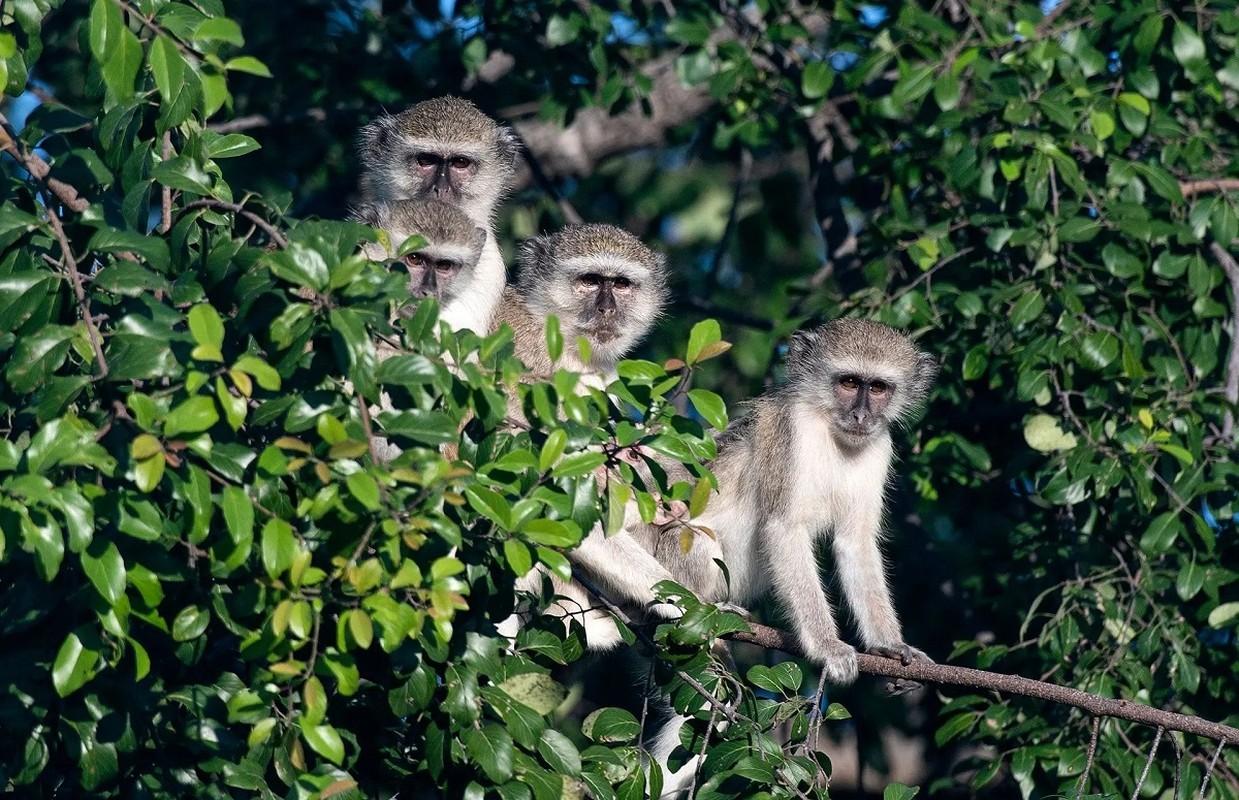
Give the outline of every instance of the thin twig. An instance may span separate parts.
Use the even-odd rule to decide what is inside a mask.
[[[1225,741],[1219,741],[1218,746],[1207,767],[1203,776],[1199,796],[1199,800],[1204,800],[1207,787],[1210,781],[1210,778],[1226,743]]]
[[[103,349],[102,335],[91,313],[89,300],[85,292],[81,274],[60,220],[55,209],[47,208],[47,218],[58,242],[65,262],[64,265],[69,275],[82,318],[86,326],[89,338],[98,363],[98,373],[94,379],[101,380],[108,375],[109,370]]]
[[[32,176],[44,185],[51,194],[65,206],[74,212],[81,213],[89,207],[90,203],[78,193],[76,188],[56,178],[50,176],[51,166],[33,151],[27,151],[17,138],[17,133],[5,115],[0,112],[0,151],[7,152]]]
[[[578,573],[573,573],[573,579],[577,581],[598,600],[605,606],[607,610],[633,631],[642,642],[656,652],[657,646],[653,639],[638,626],[625,611],[615,604],[594,584]],[[722,714],[729,722],[737,721],[737,715],[734,710],[717,699],[705,686],[682,670],[676,669],[677,676],[691,687],[706,700],[713,710]]]
[[[1164,727],[1158,726],[1147,758],[1134,790],[1132,800],[1136,800],[1139,796],[1141,788],[1147,777],[1162,737],[1165,731]]]
[[[915,681],[984,689],[1049,701],[1078,708],[1095,715],[1106,716],[1201,736],[1217,741],[1239,743],[1239,729],[1231,726],[1148,706],[1128,700],[1105,698],[1079,690],[1018,676],[915,660],[905,666],[900,660],[866,654],[858,654],[859,671],[868,674],[909,679]],[[803,651],[789,634],[774,628],[750,622],[750,631],[728,634],[725,638],[783,651],[804,658]]]
[[[158,36],[164,37],[170,41],[187,57],[200,62],[205,59],[203,55],[170,33],[152,19],[147,17],[125,0],[112,0],[116,5],[136,19],[146,28]]]
[[[209,208],[225,210],[241,215],[266,233],[273,243],[282,249],[288,247],[288,241],[276,228],[260,216],[244,208],[242,204],[227,202],[212,198],[203,198],[186,204],[183,210],[189,210],[197,208]]]
[[[1080,778],[1076,791],[1075,800],[1081,800],[1084,790],[1087,785],[1087,781],[1094,759],[1097,747],[1101,720],[1101,716],[1093,716],[1093,722],[1090,740],[1087,751],[1086,764]]]
[[[161,225],[160,232],[165,234],[170,231],[172,224],[172,188],[165,184],[162,189],[161,216]],[[171,159],[172,155],[171,129],[164,132],[162,140],[162,158],[165,162]]]

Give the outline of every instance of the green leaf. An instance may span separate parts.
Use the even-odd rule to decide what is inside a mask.
[[[538,752],[542,755],[548,765],[557,772],[561,774],[575,777],[580,775],[582,767],[581,755],[570,739],[555,729],[547,729],[540,736],[537,743]]]
[[[1140,546],[1143,551],[1152,555],[1159,555],[1169,552],[1184,527],[1176,512],[1166,512],[1155,518],[1149,525],[1141,539]]]
[[[820,61],[811,61],[806,65],[802,74],[802,92],[806,98],[813,100],[820,99],[828,94],[834,83],[835,73],[828,62]]]
[[[126,570],[123,558],[115,544],[111,542],[104,542],[100,539],[95,539],[81,555],[82,568],[88,579],[101,596],[111,605],[115,605],[124,595],[126,583]]]
[[[187,317],[188,325],[192,336],[195,342],[201,345],[208,345],[218,351],[222,349],[224,340],[224,328],[223,323],[218,313],[212,306],[203,304],[195,306],[189,310]]]
[[[1077,443],[1076,437],[1070,433],[1064,432],[1055,418],[1045,414],[1037,414],[1030,418],[1024,427],[1024,437],[1029,446],[1041,452],[1053,452],[1073,449]]]
[[[187,641],[197,638],[205,632],[210,620],[210,613],[205,609],[199,606],[186,606],[174,619],[172,627],[172,636],[175,641]]]
[[[297,551],[297,543],[292,527],[282,519],[269,519],[262,529],[262,559],[265,572],[273,579],[288,570],[291,566]]]
[[[616,708],[603,708],[595,711],[586,717],[581,726],[581,732],[591,740],[602,743],[615,743],[631,741],[640,733],[640,725],[632,714],[624,710]]]
[[[919,786],[913,787],[898,783],[891,783],[886,786],[883,792],[883,800],[910,800],[918,794],[919,790]]]
[[[196,396],[185,400],[171,410],[165,422],[164,435],[168,440],[185,433],[196,434],[207,430],[219,421],[219,417],[214,399],[207,396]]]
[[[193,39],[198,42],[207,41],[220,41],[238,47],[244,46],[244,39],[240,25],[235,21],[226,17],[216,17],[205,20],[194,30]]]
[[[480,514],[495,523],[502,531],[510,530],[512,526],[512,510],[508,500],[496,492],[481,486],[471,486],[465,489],[465,495],[471,507]]]
[[[155,37],[150,49],[148,58],[150,67],[156,86],[165,103],[170,103],[184,87],[185,73],[188,67],[184,58],[171,39],[163,35]]]
[[[77,632],[72,632],[66,638],[59,649],[52,667],[53,686],[60,697],[65,697],[80,688],[94,676],[96,666],[101,658],[99,652],[84,645]]]
[[[563,344],[563,339],[558,318],[554,315],[549,315],[546,320],[545,337],[547,352],[553,365],[558,362],[562,354]]]
[[[508,678],[499,684],[498,688],[513,699],[541,714],[549,714],[559,706],[567,696],[567,690],[550,676],[542,673],[523,673]]]
[[[721,341],[721,331],[717,322],[711,318],[695,324],[690,333],[685,362],[690,365],[697,363],[707,346]]]
[[[524,576],[533,568],[532,555],[527,545],[516,539],[505,539],[502,544],[505,559],[516,576]]]
[[[204,131],[204,140],[206,144],[208,157],[217,160],[241,156],[261,149],[261,145],[253,138],[243,134],[233,133],[220,136],[209,131]],[[207,134],[212,134],[208,138]]]
[[[224,516],[226,527],[230,538],[234,544],[238,545],[253,540],[254,508],[245,491],[241,487],[233,486],[225,486],[221,493],[220,502]]]
[[[555,429],[548,436],[539,454],[539,472],[546,472],[555,464],[562,455],[567,445],[567,433],[562,429]]]
[[[341,764],[346,756],[342,738],[338,731],[331,725],[311,725],[302,727],[302,735],[307,744],[316,752],[334,764]]]
[[[1105,368],[1118,358],[1120,351],[1120,343],[1117,337],[1107,331],[1095,331],[1084,338],[1081,344],[1081,351],[1082,361],[1089,366],[1098,370]]]
[[[1175,21],[1172,37],[1172,47],[1176,60],[1186,67],[1190,66],[1205,59],[1206,52],[1204,43],[1196,31],[1182,21]]]
[[[492,781],[502,783],[513,778],[515,748],[511,735],[504,729],[493,723],[487,723],[481,729],[471,728],[465,730],[462,735],[466,750],[470,756],[485,772]]]
[[[1228,602],[1218,606],[1211,611],[1208,616],[1208,625],[1212,628],[1221,628],[1229,625],[1239,620],[1239,602]]]
[[[962,85],[959,79],[953,74],[948,72],[940,76],[934,84],[934,97],[935,101],[943,111],[948,111],[957,107],[962,95]]]
[[[693,389],[688,392],[688,396],[696,412],[708,423],[717,430],[721,431],[727,428],[728,416],[724,401],[715,393],[702,389]]]
[[[1094,109],[1089,115],[1090,127],[1093,133],[1099,140],[1104,140],[1113,135],[1116,129],[1115,121],[1113,116],[1107,112]]]
[[[225,65],[226,69],[230,71],[237,71],[255,75],[259,77],[271,78],[272,75],[269,69],[263,62],[252,56],[239,56],[228,61]]]

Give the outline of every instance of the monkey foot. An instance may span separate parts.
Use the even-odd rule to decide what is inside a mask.
[[[733,613],[748,621],[752,621],[752,615],[749,610],[741,606],[727,602],[717,602],[713,605],[721,611]]]
[[[876,645],[867,650],[871,654],[899,660],[905,667],[915,661],[921,661],[929,663],[935,663],[926,653],[905,643],[898,643],[891,645]]]
[[[856,649],[838,639],[828,639],[812,643],[804,642],[804,649],[809,660],[819,665],[827,681],[834,685],[848,685],[854,682],[858,675],[858,665]]]

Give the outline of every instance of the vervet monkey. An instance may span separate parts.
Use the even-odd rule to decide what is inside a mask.
[[[614,380],[616,364],[648,333],[668,301],[666,261],[628,232],[606,223],[567,226],[558,232],[530,239],[522,248],[518,280],[506,289],[494,325],[507,324],[513,329],[516,354],[536,377],[547,378],[560,368],[581,373],[599,389]],[[558,362],[552,363],[546,348],[545,324],[550,315],[557,317],[565,346]],[[589,362],[581,361],[577,338],[584,337],[590,345]]]
[[[459,207],[476,225],[486,229],[487,238],[471,283],[461,285],[459,301],[450,308],[444,308],[440,318],[454,330],[468,328],[480,334],[487,331],[506,282],[506,272],[493,227],[493,213],[510,190],[518,152],[517,139],[510,129],[495,122],[466,100],[447,96],[421,102],[398,114],[381,116],[360,130],[359,151],[362,168],[360,183],[362,202],[381,203],[407,199],[436,199]]]
[[[516,353],[537,378],[548,378],[559,368],[584,374],[584,383],[602,389],[616,377],[616,364],[648,333],[668,301],[667,274],[664,259],[627,232],[608,224],[575,225],[528,241],[523,248],[518,282],[506,289],[494,325],[508,324],[513,330]],[[666,616],[678,613],[672,605],[657,604],[651,586],[673,576],[626,531],[642,524],[634,503],[627,509],[625,528],[609,538],[597,527],[568,555],[572,565],[615,601],[638,610]],[[565,582],[552,578],[559,599],[544,613],[584,624],[590,650],[607,650],[622,642],[612,616],[598,607],[598,601],[578,581]],[[546,322],[551,315],[557,316],[564,344],[561,358],[553,363],[546,346]],[[517,581],[517,589],[534,589],[543,574],[537,569]],[[576,341],[581,336],[589,343],[589,359],[583,361]],[[515,635],[515,617],[500,627],[508,636]]]
[[[412,300],[435,296],[445,315],[468,298],[461,295],[474,285],[475,275],[488,235],[486,229],[476,226],[459,208],[437,200],[423,199],[360,205],[353,213],[355,219],[385,231],[388,237],[387,245],[375,242],[365,244],[361,250],[366,257],[378,261],[393,258],[401,245],[412,236],[419,235],[426,240],[426,244],[398,259],[409,275],[407,287]],[[398,311],[407,317],[416,303],[409,303]]]
[[[410,236],[419,235],[426,240],[424,245],[400,257],[400,264],[407,273],[410,301],[395,311],[397,316],[410,317],[416,306],[416,300],[432,296],[439,301],[443,317],[472,301],[478,267],[488,235],[486,230],[477,226],[458,208],[435,199],[415,199],[362,204],[353,210],[352,218],[386,231],[388,243],[370,242],[362,246],[362,254],[374,261],[391,259]],[[400,449],[381,436],[374,436],[374,457],[383,463],[400,455]],[[390,345],[380,341],[376,353],[381,360],[397,353]],[[372,409],[372,413],[393,408],[390,398],[385,391],[380,396],[380,405]]]
[[[821,666],[827,680],[835,684],[850,684],[858,674],[856,650],[841,640],[832,609],[822,585],[815,549],[820,540],[830,541],[841,590],[853,612],[865,650],[907,662],[929,656],[905,642],[891,596],[880,546],[885,499],[894,455],[890,428],[905,421],[931,388],[937,369],[935,360],[898,331],[875,322],[845,318],[793,336],[789,350],[786,384],[757,398],[747,416],[733,423],[718,439],[719,455],[710,466],[718,481],[718,492],[692,526],[710,529],[716,538],[699,533],[686,554],[681,550],[679,532],[671,531],[655,545],[655,557],[704,601],[729,600],[744,607],[770,591],[780,603],[807,658]],[[650,751],[662,765],[677,744],[682,718],[660,729]],[[694,771],[687,765],[668,782],[669,789],[681,789]],[[727,579],[714,560],[721,559],[729,571]]]

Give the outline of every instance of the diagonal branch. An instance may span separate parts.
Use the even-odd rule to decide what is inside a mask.
[[[51,166],[35,153],[25,149],[18,139],[15,130],[6,116],[0,112],[0,150],[9,154],[28,172],[65,206],[74,212],[81,213],[89,207],[89,201],[82,197],[74,187],[56,178],[50,176]]]
[[[1192,734],[1227,743],[1239,743],[1239,729],[1200,718],[1159,709],[1128,700],[1105,698],[1076,689],[1018,676],[949,665],[917,661],[904,665],[899,660],[867,654],[858,654],[859,668],[862,673],[926,682],[989,690],[1035,698],[1078,708],[1094,715],[1112,717],[1151,726]],[[805,655],[791,636],[781,630],[750,622],[751,632],[730,633],[727,638],[785,652],[800,657]]]

